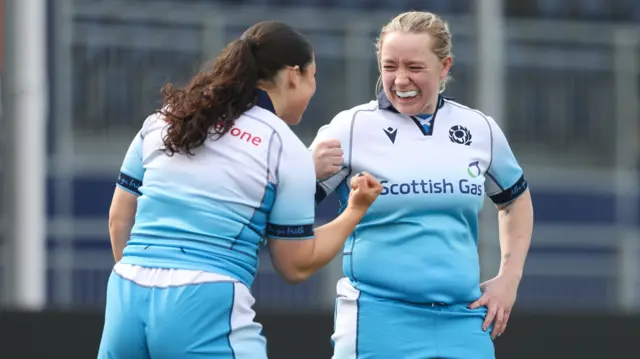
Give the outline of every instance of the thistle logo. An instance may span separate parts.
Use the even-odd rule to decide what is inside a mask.
[[[472,142],[472,136],[469,130],[464,127],[459,125],[455,125],[450,128],[449,133],[449,137],[451,142],[455,143],[469,146]]]
[[[479,165],[479,161],[474,161],[469,164],[468,167],[467,171],[470,177],[475,178],[479,176],[481,172]]]

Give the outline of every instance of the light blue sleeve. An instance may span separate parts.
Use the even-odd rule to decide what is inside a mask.
[[[528,184],[524,177],[523,171],[514,155],[506,138],[503,132],[494,120],[489,117],[488,119],[491,131],[492,140],[491,147],[491,162],[489,167],[485,174],[487,194],[495,204],[505,204],[511,202],[525,192],[528,188]]]
[[[276,137],[282,145],[272,147],[271,151],[279,151],[277,163],[276,174],[277,181],[275,192],[275,199],[269,215],[267,227],[267,236],[280,239],[308,239],[314,237],[315,208],[314,196],[315,190],[315,171],[311,154],[297,138],[298,143],[290,143],[277,136]]]
[[[340,186],[351,173],[350,163],[351,143],[351,137],[353,114],[351,111],[343,111],[336,115],[330,123],[321,127],[318,132],[313,142],[309,148],[311,152],[317,143],[324,140],[334,139],[339,140],[344,154],[344,162],[342,170],[331,177],[317,181],[316,188],[315,199],[316,203],[319,203]]]
[[[141,195],[140,188],[142,186],[144,174],[144,170],[142,156],[142,146],[143,142],[142,129],[135,137],[131,143],[126,154],[123,162],[120,171],[117,181],[117,186],[135,195]]]

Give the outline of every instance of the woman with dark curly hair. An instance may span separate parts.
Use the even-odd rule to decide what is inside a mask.
[[[334,221],[314,230],[315,172],[311,154],[288,126],[299,122],[315,90],[315,65],[312,47],[302,34],[282,23],[264,22],[251,26],[239,40],[231,42],[217,57],[210,70],[198,73],[185,88],[164,87],[164,107],[146,120],[126,154],[110,209],[109,230],[116,264],[108,282],[106,313],[99,358],[171,358],[266,359],[266,342],[261,333],[261,326],[254,322],[253,299],[250,289],[257,270],[259,250],[266,241],[275,268],[291,283],[305,280],[334,257],[381,190],[381,185],[368,174],[356,177],[351,184],[353,190],[347,209]]]

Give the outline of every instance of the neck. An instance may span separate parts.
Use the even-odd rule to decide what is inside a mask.
[[[258,88],[266,92],[274,107],[276,116],[277,116],[284,120],[284,113],[283,109],[286,108],[286,99],[278,89],[274,87],[268,87],[258,86]]]
[[[439,104],[440,97],[439,94],[429,101],[427,105],[422,111],[419,115],[430,115],[434,114]]]

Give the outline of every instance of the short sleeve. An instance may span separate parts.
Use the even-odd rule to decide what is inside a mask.
[[[129,147],[121,167],[117,182],[118,186],[123,189],[138,196],[141,195],[140,188],[142,185],[144,174],[144,169],[142,159],[142,148],[143,140],[142,129],[134,138]]]
[[[353,116],[352,111],[343,111],[334,117],[334,119],[328,124],[323,126],[319,129],[317,134],[309,149],[311,152],[317,143],[324,140],[335,139],[339,140],[344,154],[344,164],[342,170],[336,174],[328,178],[317,181],[315,199],[318,204],[339,187],[351,173],[350,163],[351,143],[351,136]]]
[[[268,217],[267,236],[272,238],[296,240],[314,238],[315,207],[314,197],[315,189],[315,170],[310,152],[306,151],[302,143],[281,143],[282,139],[278,136],[274,136],[274,145],[270,145],[270,152],[279,153],[275,173],[277,181],[273,206]]]
[[[486,181],[487,194],[496,205],[506,204],[517,198],[527,190],[528,184],[524,177],[523,171],[515,157],[503,132],[497,124],[492,118],[488,118],[491,132],[491,163],[485,175]]]

